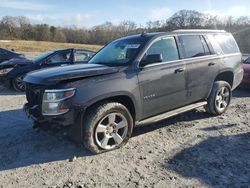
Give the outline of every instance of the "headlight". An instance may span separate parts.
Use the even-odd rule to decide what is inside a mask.
[[[7,68],[5,69],[1,69],[0,71],[0,75],[4,75],[11,71],[13,68]]]
[[[43,97],[42,110],[42,114],[45,115],[58,115],[63,114],[69,111],[69,109],[68,108],[64,108],[62,104],[63,101],[74,96],[75,92],[75,88],[72,88],[68,89],[50,90],[45,90]]]

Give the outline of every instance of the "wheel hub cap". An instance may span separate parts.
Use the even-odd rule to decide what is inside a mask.
[[[113,128],[109,126],[108,128],[107,126],[107,133],[110,133],[108,134],[113,133],[114,129]]]

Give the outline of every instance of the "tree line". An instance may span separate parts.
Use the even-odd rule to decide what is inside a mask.
[[[140,33],[144,31],[149,32],[159,32],[170,31],[178,29],[222,29],[231,32],[236,39],[242,52],[246,53],[250,53],[250,17],[245,17],[233,18],[232,16],[222,17],[215,15],[207,14],[192,10],[180,10],[165,20],[157,21],[148,21],[145,26],[138,25],[134,22],[130,21],[123,21],[117,25],[112,24],[111,22],[106,22],[103,24],[95,26],[89,29],[85,28],[69,27],[57,27],[46,24],[32,24],[28,18],[21,16],[17,17],[5,16],[0,21],[0,40],[7,39],[34,40],[39,41],[48,41],[74,43],[95,44],[105,44],[117,38],[131,34]]]

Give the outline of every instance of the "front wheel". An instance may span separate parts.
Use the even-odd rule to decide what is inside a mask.
[[[14,77],[12,81],[12,85],[14,89],[14,90],[23,92],[24,90],[25,92],[25,85],[23,81],[23,79],[25,75],[19,75],[15,77],[15,79]]]
[[[84,144],[87,149],[96,154],[116,149],[121,147],[126,144],[132,133],[133,125],[133,119],[130,113],[127,108],[123,105],[119,103],[113,102],[108,103],[104,103],[93,107],[89,110],[85,121],[83,127]]]
[[[231,87],[228,82],[222,81],[216,81],[213,86],[212,90],[209,97],[207,101],[207,105],[205,106],[205,110],[209,113],[215,115],[219,115],[225,112],[227,109],[230,103],[232,95]]]

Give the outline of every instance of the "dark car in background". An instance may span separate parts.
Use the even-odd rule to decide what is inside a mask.
[[[39,56],[35,59],[33,61],[25,59],[16,59],[16,58],[6,61],[2,62],[0,65],[0,76],[1,82],[8,86],[10,85],[17,91],[23,91],[25,90],[25,86],[22,80],[25,75],[29,72],[40,69],[45,68],[60,66],[71,65],[79,63],[87,63],[90,58],[95,54],[95,53],[96,52],[83,49],[75,49],[69,48],[71,49],[64,49],[52,51],[49,51]]]
[[[249,87],[250,89],[250,57],[249,57],[245,59],[243,63],[244,77],[243,75],[242,85],[245,87]]]
[[[24,54],[17,53],[11,50],[6,49],[2,48],[0,48],[0,63],[4,61],[9,60],[14,58],[19,59],[23,59],[25,58]]]

